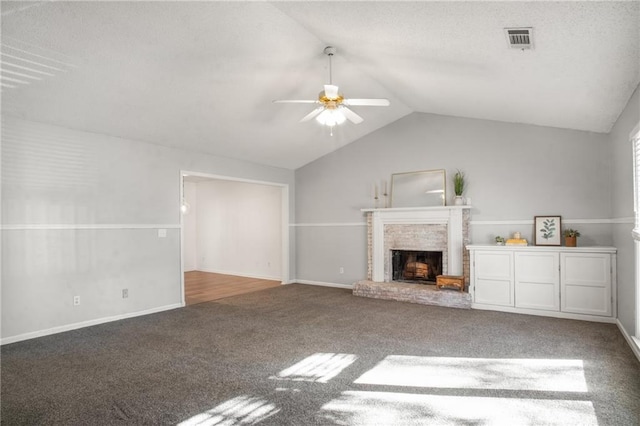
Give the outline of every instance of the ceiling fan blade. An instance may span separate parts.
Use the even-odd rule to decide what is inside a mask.
[[[343,106],[340,109],[348,120],[355,124],[359,124],[363,122],[364,120],[363,118],[348,108]]]
[[[390,104],[389,99],[344,99],[343,104],[351,106],[389,106]]]
[[[301,123],[304,122],[308,121],[312,119],[324,110],[324,106],[322,106],[315,109],[307,115],[300,120]]]
[[[338,86],[332,85],[324,85],[324,92],[326,97],[331,100],[336,99],[339,97],[339,90]]]
[[[318,101],[316,100],[274,100],[273,103],[307,103],[305,104],[312,103],[318,103]]]

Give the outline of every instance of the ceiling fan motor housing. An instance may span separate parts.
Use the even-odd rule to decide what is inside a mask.
[[[338,96],[334,98],[330,98],[326,95],[325,91],[321,91],[319,94],[319,102],[324,105],[327,109],[334,109],[338,107],[343,102],[344,98],[342,94],[338,94]]]

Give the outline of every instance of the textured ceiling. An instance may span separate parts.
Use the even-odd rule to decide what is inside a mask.
[[[286,168],[294,169],[349,143],[414,111],[603,132],[608,132],[640,81],[640,2],[577,2],[176,2],[2,2],[2,114],[99,133],[179,147]],[[274,99],[314,99],[328,79],[327,57],[321,52],[327,44],[339,49],[333,63],[333,80],[348,98],[389,98],[391,107],[352,107],[366,120],[358,126],[350,123],[337,127],[333,135],[314,122],[298,123],[314,106],[301,104],[271,104]],[[508,48],[503,27],[523,26],[534,27],[535,49],[526,51]]]

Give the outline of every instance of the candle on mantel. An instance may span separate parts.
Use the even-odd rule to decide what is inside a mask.
[[[377,199],[378,197],[378,185],[376,184],[374,184],[374,198]]]
[[[388,181],[384,180],[382,182],[382,189],[383,187],[382,191],[383,195],[387,196],[387,182]]]

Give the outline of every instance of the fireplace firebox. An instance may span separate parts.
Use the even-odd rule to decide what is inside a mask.
[[[409,282],[425,284],[435,284],[437,276],[442,274],[443,262],[443,255],[442,251],[428,251],[406,250],[391,250],[392,276],[392,281]]]

